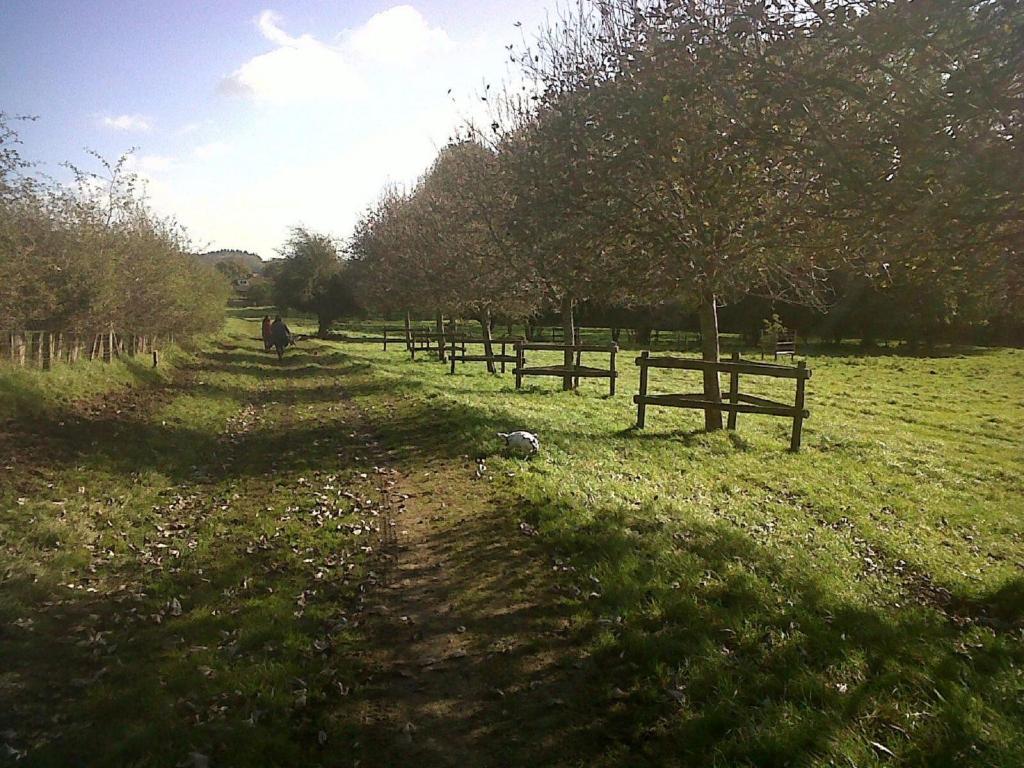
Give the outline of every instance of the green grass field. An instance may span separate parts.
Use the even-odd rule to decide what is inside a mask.
[[[532,462],[491,458],[492,472],[509,485],[519,505],[512,513],[539,527],[546,543],[575,569],[583,595],[576,612],[594,662],[603,672],[577,718],[591,726],[577,747],[587,764],[628,764],[638,750],[654,765],[908,764],[1009,765],[1024,762],[1024,648],[1021,643],[1024,610],[1024,351],[967,349],[940,357],[812,353],[804,450],[787,453],[789,424],[785,419],[740,415],[736,433],[704,434],[701,412],[652,408],[645,431],[634,430],[637,375],[627,351],[616,397],[608,398],[606,382],[584,381],[578,393],[562,393],[557,379],[527,379],[528,388],[516,393],[510,376],[489,376],[480,364],[459,365],[453,377],[437,362],[418,361],[368,345],[348,345],[345,352],[370,365],[401,403],[385,434],[396,443],[429,441],[439,453],[494,455],[494,432],[524,427],[539,434],[544,451]],[[700,391],[699,375],[655,370],[651,391]],[[789,400],[794,384],[768,381],[748,390]]]
[[[790,454],[786,420],[740,414],[738,431],[704,434],[700,411],[650,409],[646,430],[634,430],[636,379],[631,352],[622,352],[618,395],[609,399],[604,382],[584,382],[578,392],[560,392],[557,379],[528,379],[525,390],[475,364],[448,366],[376,345],[304,341],[281,364],[257,350],[257,325],[239,312],[223,337],[125,392],[120,374],[61,372],[71,382],[41,407],[0,412],[0,574],[1,744],[30,765],[209,765],[910,766],[1015,766],[1024,762],[1024,351],[968,349],[931,357],[823,351],[811,354],[804,449]],[[450,672],[483,691],[464,720],[422,706],[415,738],[387,719],[384,699],[422,696],[392,683],[366,660],[376,644],[408,641],[379,631],[358,607],[376,593],[373,500],[393,470],[411,497],[401,525],[440,525],[447,553],[436,587],[457,613],[505,616],[501,631],[549,661],[542,668],[517,655],[484,654],[471,671]],[[494,432],[520,428],[539,434],[542,453],[529,461],[502,455]],[[656,370],[651,391],[697,391],[697,375]],[[48,385],[0,370],[0,387],[30,401]],[[462,619],[473,650],[500,640],[486,622]],[[534,621],[516,626],[503,606],[529,600]],[[749,390],[786,399],[793,384],[770,382]]]

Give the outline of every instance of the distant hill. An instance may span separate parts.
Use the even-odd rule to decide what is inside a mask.
[[[255,273],[260,272],[265,263],[261,257],[256,254],[246,251],[230,249],[222,249],[199,254],[197,254],[198,258],[210,264],[214,265],[226,259],[235,259],[247,265]]]

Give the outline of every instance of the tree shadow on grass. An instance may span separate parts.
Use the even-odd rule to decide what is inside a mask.
[[[319,375],[349,373],[368,368],[369,364],[354,362],[352,357],[341,351],[323,351],[315,350],[287,351],[283,359],[278,360],[275,353],[252,352],[245,348],[230,350],[212,351],[201,353],[199,370],[219,373],[238,374],[272,378],[299,378]]]
[[[177,765],[195,751],[235,765],[308,764],[325,758],[316,733],[327,724],[318,720],[325,702],[338,699],[337,681],[351,686],[359,679],[349,651],[356,638],[344,623],[360,593],[361,570],[338,572],[329,579],[315,579],[311,568],[280,550],[294,545],[294,534],[252,554],[246,550],[241,525],[180,562],[165,554],[166,567],[140,567],[129,558],[113,579],[122,581],[128,589],[100,594],[70,592],[43,611],[32,611],[33,625],[0,636],[6,659],[16,661],[17,672],[6,679],[4,695],[16,690],[17,696],[0,707],[0,725],[15,750],[31,746],[25,765]],[[9,597],[33,589],[30,584],[6,583]],[[356,549],[361,542],[334,538],[335,546]],[[351,734],[332,728],[334,740]]]
[[[462,676],[490,681],[502,694],[437,714],[436,702],[422,701],[413,719],[423,738],[404,748],[392,733],[370,731],[368,759],[412,759],[423,765],[455,765],[451,734],[468,743],[477,765],[738,765],[783,766],[817,761],[845,751],[867,764],[885,762],[887,748],[905,765],[1007,765],[1015,745],[992,739],[990,733],[1012,733],[1022,705],[1009,702],[1008,674],[1024,660],[1021,644],[993,638],[979,641],[967,658],[956,647],[968,633],[929,611],[849,604],[834,598],[827,582],[796,576],[784,558],[726,524],[681,526],[677,536],[639,535],[618,509],[598,509],[581,525],[576,510],[537,507],[519,512],[545,529],[544,543],[575,568],[592,596],[560,611],[588,614],[586,629],[572,643],[548,621],[556,614],[518,617],[516,630],[533,638],[536,644],[523,654],[475,654],[457,663]],[[500,564],[481,559],[473,536],[453,554],[448,575],[455,599],[464,593],[478,594],[481,607],[500,602],[509,588],[501,579]],[[978,705],[988,707],[988,726],[969,714]],[[574,647],[586,649],[584,661],[575,664]],[[594,585],[584,581],[588,572],[602,575]],[[554,660],[542,669],[534,665],[537,657]],[[927,719],[907,715],[912,712],[929,712]],[[458,620],[472,623],[475,616],[462,614]]]
[[[343,382],[369,367],[342,353],[292,355],[279,365],[243,348],[203,353],[191,370],[191,376],[176,386],[147,392],[145,388],[110,392],[87,404],[76,403],[53,412],[20,411],[8,426],[4,448],[23,457],[29,457],[38,473],[57,472],[69,465],[115,473],[159,471],[176,483],[216,473],[223,478],[271,473],[278,464],[281,452],[303,446],[300,461],[310,469],[337,465],[338,457],[330,448],[330,426],[313,422],[283,427],[257,425],[235,439],[230,451],[222,436],[182,424],[172,417],[157,421],[152,412],[182,393],[238,403],[281,402],[296,406],[347,400]],[[211,375],[223,373],[249,375],[267,380],[272,386],[259,391],[239,385],[217,383]],[[252,460],[245,464],[228,462],[226,456],[240,448],[249,452]],[[337,383],[310,386],[305,383],[319,377],[336,377]],[[38,395],[30,388],[17,396],[32,399]],[[291,386],[275,387],[278,382],[296,382]],[[0,379],[0,387],[15,380]],[[139,378],[147,373],[140,363]]]

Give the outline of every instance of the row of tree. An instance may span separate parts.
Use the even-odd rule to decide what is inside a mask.
[[[654,313],[675,306],[697,314],[707,360],[718,359],[718,308],[759,301],[810,306],[820,322],[835,305],[831,334],[939,333],[952,322],[1020,321],[1024,227],[1024,5],[1006,0],[831,0],[593,0],[542,32],[518,59],[537,86],[500,97],[490,126],[466,126],[412,189],[387,188],[359,223],[348,245],[345,279],[359,284],[358,296],[375,311],[435,312],[440,332],[442,314],[479,318],[486,334],[494,316],[519,318],[554,309],[571,339],[576,306]],[[705,377],[706,396],[719,399],[717,376]],[[721,414],[708,414],[708,428],[719,427]],[[848,322],[856,315],[882,322]]]
[[[65,186],[37,176],[19,153],[17,136],[9,122],[0,114],[0,328],[96,333],[109,328],[140,335],[171,334],[185,337],[220,327],[230,284],[216,269],[192,257],[186,236],[173,220],[157,216],[148,206],[137,178],[126,170],[126,158],[112,165],[97,157],[103,168],[103,175],[74,170],[74,183]]]

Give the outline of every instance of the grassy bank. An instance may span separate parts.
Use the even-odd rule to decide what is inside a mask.
[[[163,350],[160,365],[153,369],[150,356],[144,356],[115,358],[112,362],[81,360],[73,364],[57,363],[49,372],[34,368],[18,367],[0,361],[0,420],[38,416],[57,411],[73,402],[125,387],[150,387],[165,384],[173,378],[178,367],[189,359],[189,355],[173,344]]]
[[[511,493],[510,520],[538,528],[557,568],[571,573],[577,624],[592,673],[559,717],[561,752],[530,755],[555,765],[1017,765],[1024,753],[1024,685],[1022,633],[1024,545],[1019,525],[1024,502],[1024,352],[1011,350],[962,350],[939,357],[835,353],[813,355],[804,451],[788,454],[786,420],[741,415],[737,433],[703,434],[698,411],[651,411],[646,431],[634,430],[636,378],[628,353],[617,397],[608,398],[602,383],[584,382],[579,393],[562,393],[552,378],[515,393],[510,376],[489,377],[477,363],[449,377],[446,366],[352,343],[344,351],[368,367],[397,405],[381,428],[387,443],[411,451],[426,445],[439,455],[485,456],[494,483]],[[523,427],[538,432],[544,450],[531,462],[500,457],[494,432]],[[653,391],[697,391],[696,378],[657,371]],[[751,390],[785,399],[786,385],[772,383]],[[361,398],[371,405],[381,397],[376,391]]]

